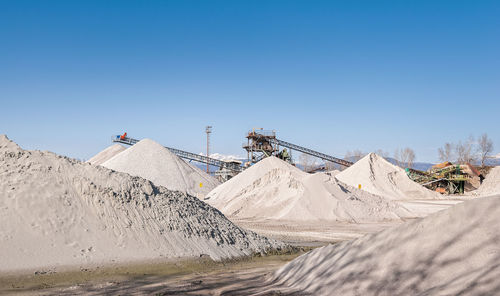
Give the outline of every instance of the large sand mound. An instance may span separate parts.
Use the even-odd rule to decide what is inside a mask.
[[[235,226],[218,211],[196,198],[180,192],[174,192],[155,185],[147,180],[63,157],[50,152],[24,151],[4,136],[0,137],[0,271],[100,263],[159,258],[190,257],[205,254],[217,259],[246,255],[282,245]]]
[[[500,166],[499,166],[492,168],[479,188],[475,192],[480,195],[486,196],[489,195],[493,195],[500,194]]]
[[[100,165],[126,149],[125,147],[119,144],[115,144],[113,145],[108,147],[91,158],[86,162],[88,162],[94,165]]]
[[[366,222],[392,220],[410,216],[409,212],[401,206],[371,194],[339,183],[332,177],[326,174],[308,174],[275,157],[268,157],[218,187],[208,194],[205,200],[231,218],[238,218],[260,220],[316,221],[321,220],[355,222]]]
[[[482,198],[457,205],[449,209],[412,222],[352,241],[322,247],[303,255],[284,266],[275,273],[275,281],[285,286],[316,295],[403,295],[495,295],[500,289],[500,232],[500,196]]]
[[[403,169],[388,162],[388,161],[374,153],[370,153],[350,167],[335,176],[340,181],[354,187],[361,185],[361,189],[376,195],[389,199],[397,200],[414,199],[438,199],[442,198],[440,194],[432,191],[411,180]]]
[[[202,199],[209,192],[220,184],[216,179],[197,168],[189,164],[164,147],[160,144],[150,139],[144,139],[105,162],[101,165],[110,169],[147,179],[158,185],[166,187],[168,189],[182,191]]]

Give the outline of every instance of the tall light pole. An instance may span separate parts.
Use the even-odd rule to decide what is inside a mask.
[[[210,156],[209,152],[210,142],[210,134],[212,131],[212,126],[206,126],[207,143],[207,154],[206,154],[208,158]],[[209,165],[207,162],[206,172],[209,173]]]

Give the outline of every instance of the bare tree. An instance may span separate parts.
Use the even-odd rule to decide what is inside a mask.
[[[406,167],[410,167],[409,168],[413,167],[413,164],[415,160],[416,156],[414,150],[408,147],[403,150],[406,160]]]
[[[455,147],[455,151],[457,158],[457,162],[462,164],[467,163],[471,163],[475,162],[476,158],[475,157],[473,147],[474,149],[474,139],[471,135],[468,140],[464,142],[460,141]]]
[[[460,141],[455,147],[455,152],[457,156],[457,157],[456,161],[459,163],[464,163],[467,156],[465,155],[469,152],[466,151],[467,149],[466,145]]]
[[[401,150],[398,148],[397,148],[394,153],[394,157],[393,155],[395,162],[396,160],[396,165],[402,167]]]
[[[394,153],[394,159],[396,160],[396,164],[401,167],[412,167],[416,156],[415,157],[415,153],[412,148],[406,147],[408,148],[400,149],[396,149]]]
[[[363,158],[365,155],[365,153],[364,153],[360,150],[357,149],[353,151],[353,161],[356,162]]]
[[[444,146],[438,149],[439,159],[439,160],[443,162],[452,160],[453,155],[454,145],[450,143],[445,143]]]
[[[378,155],[384,158],[388,158],[389,157],[389,153],[381,149],[378,149],[374,152]]]
[[[303,168],[303,170],[307,172],[313,169],[314,167],[314,160],[312,156],[308,154],[302,153],[299,157],[299,163],[302,164]]]
[[[481,166],[485,167],[484,166],[486,158],[488,158],[489,154],[493,151],[493,144],[492,140],[488,138],[488,136],[485,132],[479,139],[478,143],[478,147],[480,155]]]

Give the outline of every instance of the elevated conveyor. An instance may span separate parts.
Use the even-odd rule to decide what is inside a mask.
[[[270,141],[274,144],[307,154],[311,155],[312,156],[317,157],[323,160],[328,161],[347,167],[351,166],[353,163],[349,161],[331,156],[320,152],[315,151],[311,149],[307,148],[294,144],[278,139],[271,139]]]
[[[226,169],[235,172],[240,172],[241,168],[240,164],[236,162],[232,162],[224,161],[197,154],[177,149],[165,146],[163,146],[178,156],[182,158],[207,164],[215,166],[221,169]],[[128,145],[133,145],[141,140],[134,139],[126,136],[121,136],[119,135],[113,138],[113,142],[120,143]]]
[[[246,137],[248,142],[243,144],[243,148],[247,151],[249,162],[255,163],[266,157],[273,155],[287,161],[291,161],[291,151],[297,151],[334,163],[347,167],[351,166],[353,163],[349,161],[331,156],[302,146],[278,139],[274,130],[271,131],[260,128],[254,128],[253,130],[249,131]],[[290,154],[284,148],[281,152],[279,146],[290,149]]]

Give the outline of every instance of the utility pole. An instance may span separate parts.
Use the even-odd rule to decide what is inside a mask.
[[[210,143],[210,134],[212,131],[212,126],[206,126],[207,143],[207,157],[210,157],[209,151]],[[209,165],[207,162],[206,172],[209,173]]]

